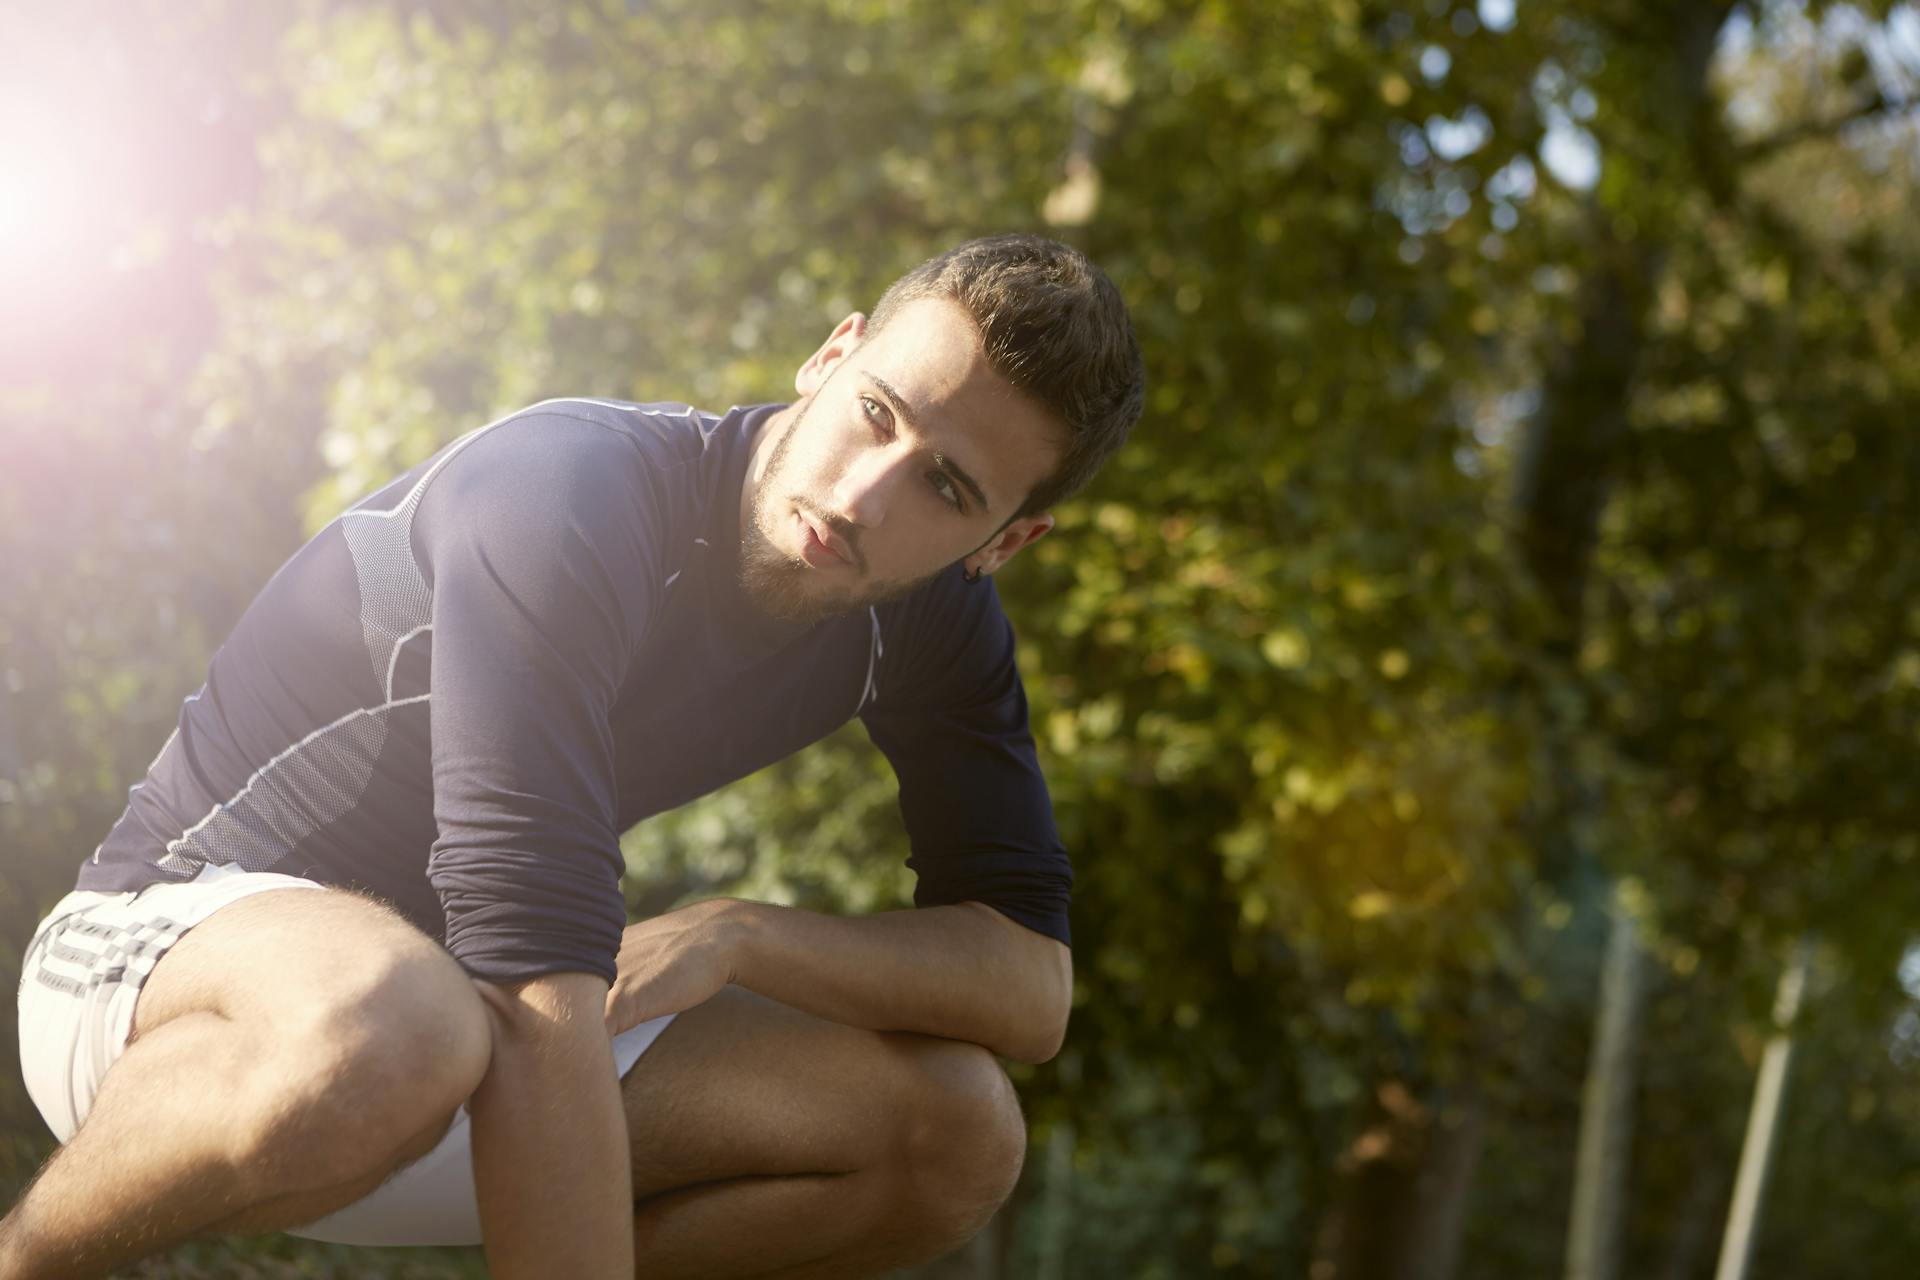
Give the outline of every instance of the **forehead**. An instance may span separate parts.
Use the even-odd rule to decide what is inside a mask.
[[[1062,429],[1053,416],[1007,382],[988,364],[979,334],[965,308],[947,299],[925,298],[901,307],[882,330],[858,346],[848,360],[857,376],[880,380],[900,394],[917,430],[931,446],[949,455],[981,482],[996,513],[1010,514],[1037,482],[1050,474],[1061,456]]]

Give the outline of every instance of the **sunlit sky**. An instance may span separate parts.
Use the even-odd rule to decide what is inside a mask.
[[[231,79],[230,62],[245,56],[259,26],[248,16],[213,33],[164,27],[161,6],[114,7],[121,20],[106,23],[93,5],[0,5],[0,377],[23,369],[66,376],[62,363],[83,364],[87,352],[196,321],[196,308],[204,305],[210,253],[191,239],[196,222],[242,193],[253,169],[248,132],[225,118],[217,87]]]
[[[129,230],[127,215],[138,209],[138,192],[128,189],[131,104],[122,99],[127,79],[120,53],[102,40],[91,48],[72,31],[22,31],[28,22],[18,15],[9,19],[0,48],[0,234],[0,284],[9,308],[101,269],[116,236]]]

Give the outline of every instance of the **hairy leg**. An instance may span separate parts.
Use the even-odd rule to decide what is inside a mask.
[[[1011,1084],[991,1054],[977,1045],[908,1033],[870,1032],[824,1020],[731,986],[705,1004],[681,1014],[622,1081],[634,1157],[636,1254],[641,1275],[839,1277],[866,1275],[940,1255],[975,1233],[1011,1190],[1026,1149],[1024,1125]]]
[[[304,889],[263,892],[226,906],[190,931],[159,961],[138,998],[132,1043],[107,1074],[88,1118],[0,1224],[0,1277],[97,1275],[186,1238],[216,1230],[253,1231],[298,1225],[359,1199],[397,1165],[429,1151],[486,1069],[490,1043],[485,1014],[470,981],[444,951],[387,909],[354,894]]]

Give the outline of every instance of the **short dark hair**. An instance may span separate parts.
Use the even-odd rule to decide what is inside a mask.
[[[930,296],[959,302],[971,316],[981,336],[989,367],[1065,425],[1068,447],[1060,465],[1031,491],[1016,516],[1036,514],[1069,496],[1085,485],[1123,442],[1144,409],[1145,377],[1143,360],[1126,305],[1108,276],[1076,249],[1036,234],[1007,234],[968,241],[919,265],[892,283],[872,310],[866,335],[876,334],[905,304]]]

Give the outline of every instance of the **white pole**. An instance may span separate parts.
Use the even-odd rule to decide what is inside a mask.
[[[1640,953],[1635,916],[1625,894],[1615,889],[1592,1044],[1583,1096],[1565,1269],[1566,1280],[1614,1280],[1618,1276],[1624,1215],[1624,1192],[1630,1157],[1635,1058],[1640,1020]]]
[[[1715,1280],[1745,1280],[1749,1268],[1760,1201],[1763,1193],[1784,1096],[1784,1085],[1792,1051],[1791,1025],[1798,1012],[1808,971],[1811,946],[1802,940],[1779,980],[1773,1016],[1776,1030],[1765,1044]]]

